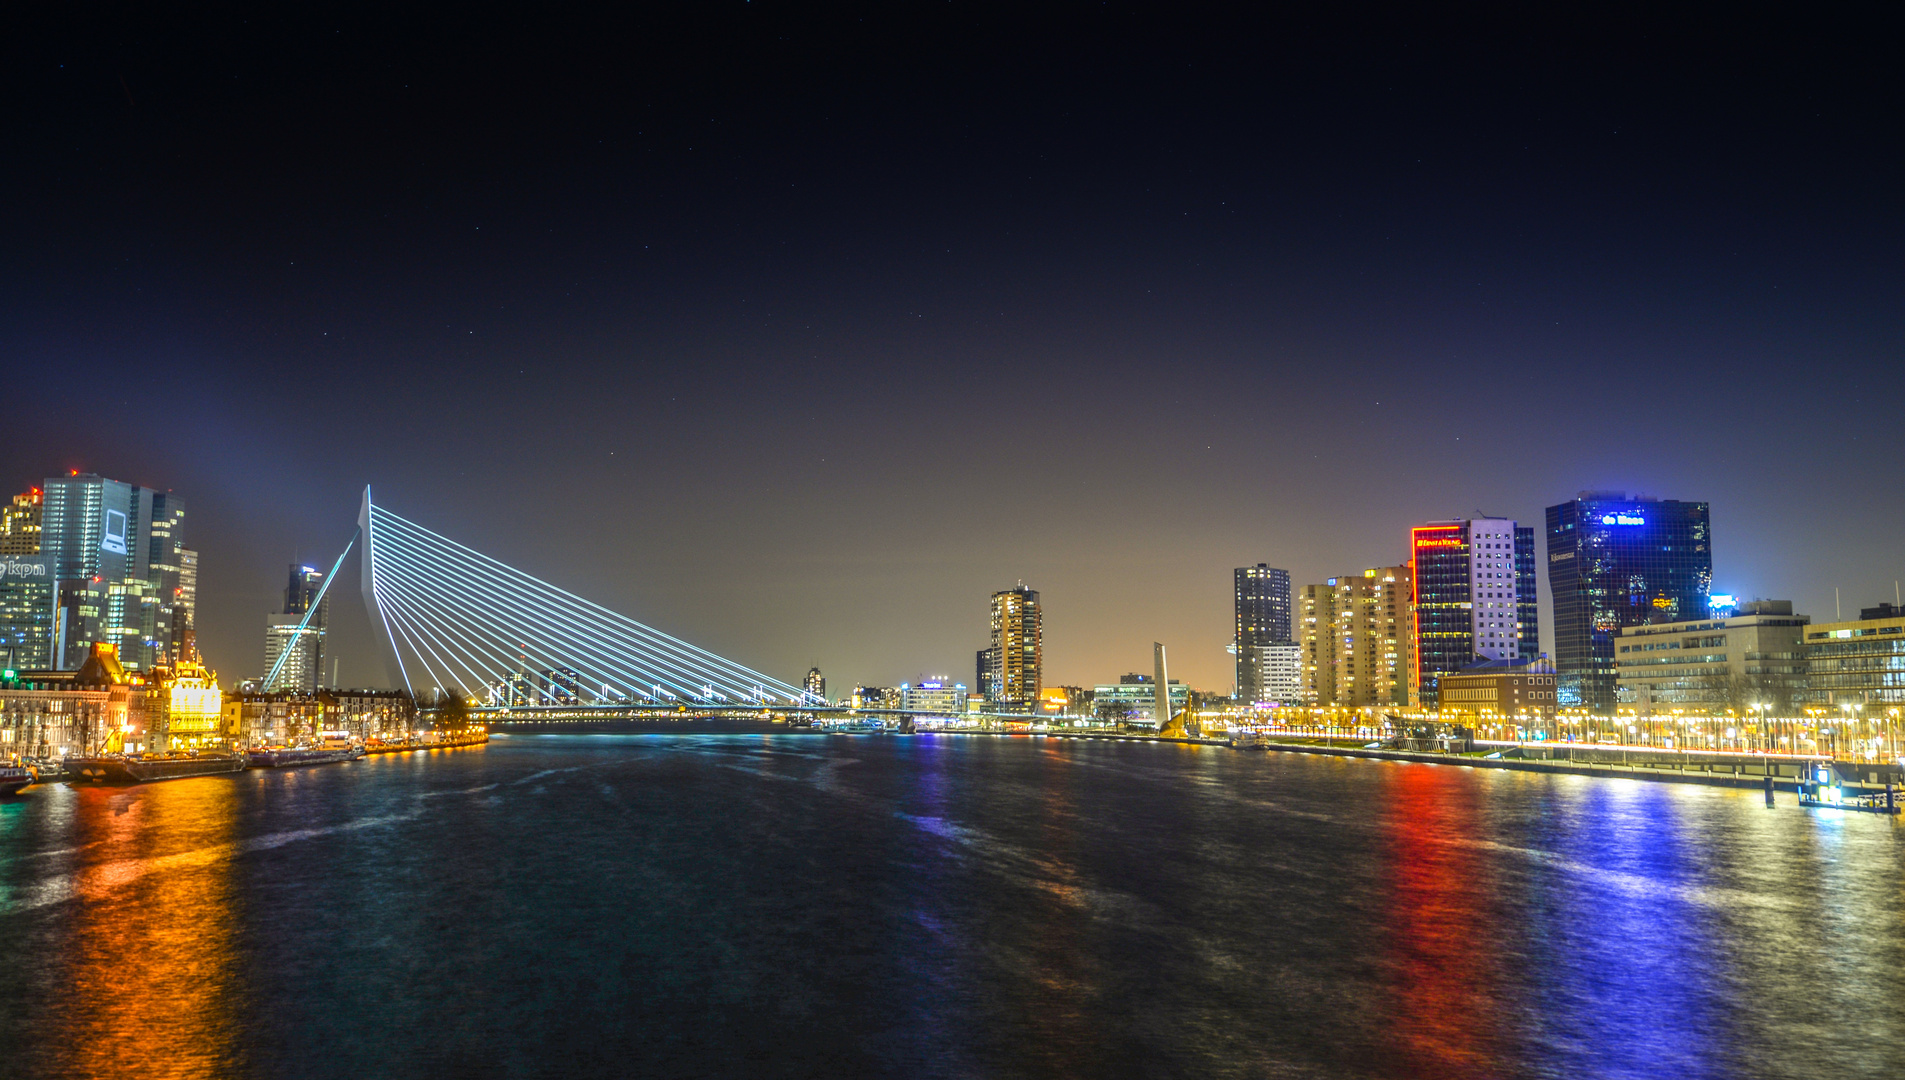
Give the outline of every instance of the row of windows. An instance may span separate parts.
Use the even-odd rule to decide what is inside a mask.
[[[1623,668],[1627,668],[1652,665],[1694,663],[1722,663],[1727,661],[1727,654],[1723,653],[1688,655],[1620,660],[1617,664]]]
[[[1878,635],[1891,635],[1901,633],[1902,627],[1898,626],[1877,628],[1856,628],[1841,630],[1811,633],[1807,635],[1809,640],[1821,640],[1864,637]]]

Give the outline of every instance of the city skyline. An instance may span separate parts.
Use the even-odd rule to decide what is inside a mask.
[[[967,669],[985,596],[1022,578],[1044,594],[1048,682],[1079,685],[1147,664],[1151,641],[1169,642],[1175,673],[1205,688],[1231,682],[1228,570],[1265,561],[1303,582],[1401,561],[1410,524],[1490,515],[1528,522],[1581,489],[1651,492],[1713,506],[1715,589],[1829,614],[1832,592],[1876,602],[1905,574],[1890,538],[1905,528],[1872,428],[1903,390],[1898,151],[1869,135],[1895,126],[1889,96],[1870,92],[1880,35],[1660,18],[1636,36],[1613,20],[1329,15],[1215,27],[1196,16],[1107,10],[1023,18],[1008,36],[972,12],[806,14],[754,5],[744,12],[598,25],[582,14],[469,34],[525,60],[500,73],[420,19],[153,23],[134,54],[55,13],[7,67],[22,166],[0,180],[22,217],[0,261],[0,351],[73,404],[17,411],[0,462],[16,491],[76,468],[182,496],[202,543],[202,645],[222,672],[249,668],[285,562],[325,563],[344,545],[360,486],[548,580],[790,680],[816,660],[843,686]],[[344,683],[385,682],[362,613],[342,604],[330,633]],[[715,61],[673,42],[728,41]]]
[[[1513,603],[1497,605],[1514,610],[1512,619],[1496,626],[1515,627],[1528,615],[1527,582],[1537,582],[1543,597],[1553,597],[1552,577],[1560,557],[1574,557],[1571,551],[1550,557],[1545,547],[1539,555],[1534,552],[1536,535],[1551,539],[1556,533],[1556,520],[1593,522],[1601,527],[1597,534],[1626,543],[1653,531],[1646,528],[1648,519],[1660,512],[1675,519],[1688,506],[1697,516],[1692,519],[1693,537],[1699,543],[1691,550],[1699,552],[1692,592],[1686,592],[1687,584],[1666,578],[1649,586],[1655,601],[1645,616],[1621,616],[1617,626],[1641,625],[1633,619],[1672,623],[1677,619],[1706,617],[1705,601],[1709,591],[1729,605],[1776,598],[1722,596],[1712,586],[1710,536],[1707,505],[1619,491],[1581,491],[1575,500],[1546,508],[1549,524],[1546,531],[1517,526],[1514,521],[1500,518],[1443,521],[1410,528],[1408,544],[1418,562],[1431,556],[1442,557],[1452,553],[1455,560],[1449,566],[1461,583],[1457,593],[1433,597],[1423,594],[1421,581],[1411,584],[1411,572],[1408,564],[1353,573],[1332,575],[1324,582],[1305,584],[1303,592],[1319,588],[1333,594],[1342,592],[1337,582],[1353,582],[1364,576],[1395,581],[1401,575],[1402,602],[1406,604],[1413,590],[1417,600],[1403,616],[1402,623],[1414,627],[1415,639],[1399,660],[1392,659],[1388,678],[1397,688],[1394,694],[1386,692],[1373,699],[1401,704],[1401,682],[1411,682],[1410,694],[1420,694],[1422,707],[1434,707],[1433,674],[1444,669],[1458,670],[1469,662],[1510,661],[1530,662],[1539,655],[1558,662],[1563,676],[1580,676],[1589,671],[1579,653],[1580,645],[1570,645],[1565,657],[1555,636],[1555,617],[1545,601],[1540,609],[1543,636],[1539,648],[1514,630],[1504,631],[1499,642],[1484,641],[1479,627],[1489,624],[1477,622],[1475,632],[1462,631],[1466,644],[1442,646],[1443,656],[1437,658],[1432,646],[1427,657],[1421,653],[1422,643],[1449,635],[1424,629],[1424,620],[1434,621],[1431,612],[1440,607],[1459,608],[1455,613],[1463,624],[1485,617],[1478,607],[1472,614],[1461,598],[1469,595],[1470,588],[1502,588],[1480,580],[1485,577],[1499,577],[1515,579],[1506,595]],[[293,562],[289,569],[289,582],[280,595],[280,607],[267,614],[266,655],[265,667],[269,668],[283,647],[278,637],[298,621],[287,616],[304,611],[323,579],[323,573],[315,568]],[[1040,681],[1062,686],[1068,684],[1043,679],[1042,617],[1038,591],[1027,588],[1022,581],[1013,588],[996,593],[991,597],[994,647],[979,652],[980,670],[973,681],[974,693],[987,693],[987,665],[998,646],[1002,599],[1020,596],[1030,598],[1032,626],[1028,655]],[[1236,645],[1247,621],[1264,617],[1258,611],[1261,601],[1246,591],[1257,587],[1245,585],[1248,580],[1269,575],[1286,584],[1272,588],[1270,595],[1287,585],[1288,574],[1260,563],[1232,570],[1232,646]],[[313,639],[307,644],[312,656],[290,666],[298,671],[288,685],[354,685],[334,676],[336,660],[323,651],[324,630],[329,619],[320,616],[313,624]],[[173,647],[176,651],[181,641],[191,641],[197,588],[197,552],[184,547],[176,535],[183,511],[177,511],[166,531],[167,545],[178,550],[186,565],[181,593],[187,598],[181,608],[182,634],[174,637]],[[1316,692],[1314,627],[1307,634],[1280,631],[1290,642],[1291,660],[1301,666],[1297,654],[1309,653],[1313,671],[1303,681],[1311,687],[1310,702],[1335,705],[1361,700],[1361,695],[1342,696],[1342,687]],[[1324,620],[1339,638],[1345,633],[1360,635],[1375,629],[1380,637],[1380,621],[1353,632],[1348,625],[1336,626],[1337,621],[1364,618],[1351,614],[1353,608],[1369,602],[1344,593],[1327,601],[1330,606]],[[1606,666],[1605,685],[1598,685],[1590,673],[1580,704],[1604,708],[1612,705],[1612,645],[1602,644],[1608,654],[1594,662]],[[143,488],[87,474],[78,474],[67,478],[47,477],[44,485],[57,492],[70,481],[97,486],[128,488],[135,504]],[[1339,676],[1333,673],[1332,663],[1349,671],[1353,667],[1337,650],[1334,659],[1324,658],[1324,680],[1333,686]],[[183,506],[183,500],[175,493],[147,492],[144,497],[160,505]],[[9,534],[20,530],[21,522],[32,521],[33,539],[38,540],[39,523],[28,517],[17,521],[9,518]],[[234,684],[256,678],[240,663],[229,680]],[[1241,689],[1234,684],[1202,684],[1199,689],[1219,693]],[[1013,702],[1012,708],[1023,708],[1025,701],[1013,695],[987,694],[1000,702]],[[1110,676],[1108,671],[1097,671],[1090,679],[1078,680],[1069,685],[1095,684]],[[16,506],[39,496],[42,487],[36,486],[14,500]],[[853,685],[872,686],[895,684],[895,680],[857,679]],[[1,611],[16,630],[24,628],[29,621]],[[1289,621],[1297,605],[1283,599],[1284,620]],[[1231,648],[1232,672],[1239,671],[1238,660],[1243,650]],[[1467,541],[1470,531],[1493,530],[1488,536],[1477,535],[1473,548]],[[1393,633],[1397,612],[1391,597],[1389,615]],[[1683,575],[1696,569],[1691,562],[1679,572]],[[319,666],[334,677],[325,680],[317,670]],[[494,687],[466,687],[473,694]],[[380,685],[379,679],[360,680],[365,685]],[[327,613],[332,605],[328,597],[321,607]],[[1665,602],[1670,594],[1677,597],[1684,591],[1687,596]],[[9,594],[9,605],[23,599]],[[1863,608],[1868,598],[1860,598],[1855,606]],[[1572,690],[1562,696],[1571,701],[1576,691]],[[1844,609],[1843,598],[1837,598],[1839,611]],[[166,572],[177,574],[178,567],[168,567]],[[1660,563],[1662,570],[1678,564]],[[30,544],[14,543],[24,551]],[[1483,551],[1489,547],[1513,550]],[[1436,549],[1432,552],[1425,550],[1424,543]],[[1724,617],[1729,613],[1716,610],[1715,614]],[[1277,635],[1271,632],[1265,640],[1273,640]],[[539,673],[546,682],[550,672]],[[1560,564],[1560,569],[1567,570],[1571,564]],[[1372,663],[1374,654],[1361,663]],[[155,542],[152,551],[157,552],[160,546]],[[1447,571],[1436,571],[1446,578]],[[1456,539],[1442,538],[1446,533]],[[1569,615],[1565,618],[1589,618]],[[386,662],[386,672],[393,670]]]

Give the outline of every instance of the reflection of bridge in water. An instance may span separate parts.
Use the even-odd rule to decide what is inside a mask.
[[[459,692],[473,700],[477,714],[493,724],[536,726],[751,718],[825,724],[877,718],[880,723],[998,724],[1031,719],[836,707],[808,691],[681,640],[523,572],[375,505],[366,487],[352,547],[361,542],[361,590],[372,624],[383,633],[391,679],[421,699],[443,692]],[[341,556],[322,587],[327,591],[345,557]]]

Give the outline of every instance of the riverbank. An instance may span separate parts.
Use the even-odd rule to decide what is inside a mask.
[[[1776,791],[1798,792],[1810,762],[1805,759],[1772,759],[1750,755],[1698,755],[1661,751],[1642,753],[1578,746],[1543,746],[1532,753],[1581,755],[1588,760],[1526,757],[1490,757],[1483,753],[1446,753],[1332,745],[1326,742],[1293,740],[1264,743],[1261,750],[1453,766],[1681,783],[1763,790],[1770,775]],[[1839,763],[1835,765],[1847,791],[1856,794],[1883,793],[1888,780],[1895,785],[1901,780],[1898,765]],[[1228,746],[1227,739],[1112,734],[1047,732],[1046,737],[1181,743]],[[1617,754],[1628,760],[1597,760]],[[1509,748],[1513,752],[1531,752],[1518,748]]]

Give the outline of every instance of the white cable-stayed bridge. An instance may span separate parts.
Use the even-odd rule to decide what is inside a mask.
[[[444,692],[462,692],[480,707],[564,714],[616,712],[631,715],[667,711],[810,711],[829,707],[824,700],[798,687],[701,648],[537,578],[376,505],[366,487],[355,533],[308,609],[315,613],[353,547],[360,551],[362,594],[373,628],[383,640],[394,680],[422,702]],[[263,684],[273,689],[285,659],[282,654]]]

